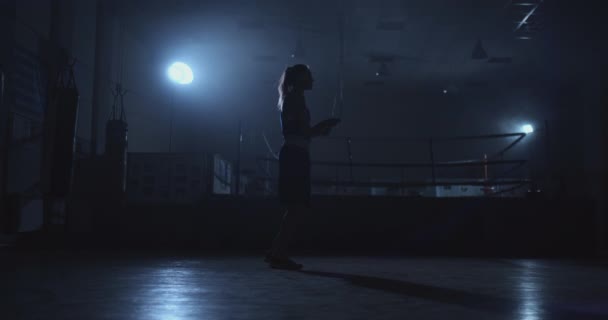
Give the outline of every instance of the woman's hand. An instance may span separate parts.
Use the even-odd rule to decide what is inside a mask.
[[[312,131],[316,134],[313,135],[318,135],[325,136],[329,135],[331,131],[340,121],[340,119],[335,118],[331,118],[322,121],[317,124],[312,128],[311,127]]]
[[[331,131],[333,128],[334,127],[326,126],[328,127],[324,127],[320,130],[320,134],[324,136],[325,136],[329,135]]]
[[[330,118],[320,122],[318,125],[325,127],[329,127],[332,128],[336,126],[341,120],[337,118]]]

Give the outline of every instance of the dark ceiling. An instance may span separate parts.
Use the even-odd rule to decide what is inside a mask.
[[[290,57],[295,51],[305,53],[303,60],[314,68],[324,70],[320,74],[333,74],[339,63],[340,28],[344,27],[344,57],[346,78],[356,83],[372,85],[411,82],[418,84],[429,81],[438,81],[454,87],[484,85],[490,75],[502,70],[507,72],[503,79],[511,79],[517,73],[543,61],[542,41],[546,28],[544,4],[538,0],[518,1],[493,0],[473,1],[434,0],[374,1],[369,0],[347,1],[324,1],[316,0],[303,2],[279,1],[226,1],[209,3],[198,1],[128,1],[121,4],[127,26],[151,47],[162,43],[170,47],[190,47],[193,55],[212,46],[225,59],[231,59],[235,65],[244,64],[243,69],[257,64],[271,73],[262,77],[270,81],[276,80],[276,70],[299,59]],[[487,53],[488,59],[472,59],[472,53],[478,38]],[[388,73],[386,77],[376,75],[381,68]]]

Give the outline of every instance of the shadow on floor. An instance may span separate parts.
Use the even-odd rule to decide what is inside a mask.
[[[522,305],[526,302],[518,299],[504,298],[447,288],[393,279],[342,273],[303,270],[299,272],[304,274],[345,280],[353,285],[413,297],[447,304],[460,306],[505,316],[512,319],[517,319],[525,312],[526,317],[537,319],[607,319],[608,315],[605,311],[600,314],[576,310],[565,309],[563,305],[539,304],[537,310],[522,310]],[[529,312],[536,313],[535,316]]]

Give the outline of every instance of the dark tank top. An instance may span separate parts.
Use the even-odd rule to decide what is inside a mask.
[[[310,114],[306,104],[305,97],[300,94],[292,94],[285,95],[281,115],[281,123],[282,133],[284,137],[284,145],[298,147],[307,150],[309,149],[310,141],[310,137],[308,133],[310,128]]]

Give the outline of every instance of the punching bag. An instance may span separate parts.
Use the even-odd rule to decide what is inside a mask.
[[[70,66],[68,70],[59,76],[54,86],[51,90],[51,94],[45,116],[45,132],[43,166],[42,184],[44,193],[54,197],[66,197],[70,190],[72,181],[75,146],[75,139],[78,110],[79,94],[75,82],[73,70],[73,66]]]

